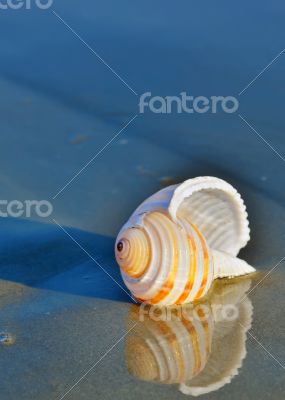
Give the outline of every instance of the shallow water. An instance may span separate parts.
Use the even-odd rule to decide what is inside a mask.
[[[244,124],[237,115],[211,114],[192,115],[178,114],[164,115],[147,113],[136,118],[118,138],[54,199],[59,190],[137,113],[138,98],[51,13],[34,9],[0,11],[1,47],[0,82],[1,91],[0,182],[1,199],[50,199],[54,209],[52,216],[92,256],[94,261],[62,230],[50,219],[30,218],[0,218],[0,367],[2,372],[0,399],[90,399],[158,399],[188,398],[178,389],[181,383],[205,389],[211,378],[219,382],[229,381],[216,390],[201,395],[201,399],[280,399],[284,397],[284,284],[284,255],[284,161]],[[196,366],[196,376],[184,375],[180,360],[179,378],[169,384],[159,381],[155,362],[146,371],[141,368],[147,348],[143,338],[137,346],[137,336],[147,337],[148,323],[141,323],[126,335],[131,324],[136,322],[135,308],[128,295],[115,281],[124,288],[113,254],[114,239],[118,230],[136,206],[150,194],[162,187],[197,175],[213,175],[227,180],[237,188],[247,204],[251,230],[251,241],[239,255],[257,268],[258,273],[252,277],[246,300],[252,309],[251,326],[242,336],[243,356],[239,358],[241,327],[239,317],[229,325],[224,343],[219,339],[226,328],[213,319],[213,331],[209,330],[209,348]],[[139,94],[148,91],[158,95],[178,95],[182,90],[197,95],[237,95],[284,47],[284,2],[265,3],[241,1],[237,4],[207,2],[200,5],[182,1],[178,4],[168,1],[134,3],[130,1],[85,1],[83,6],[72,0],[55,1],[54,8]],[[239,97],[240,111],[283,157],[285,153],[283,100],[284,62],[283,54]],[[179,321],[172,324],[176,339],[169,332],[153,339],[178,354],[180,345],[192,343],[193,329],[186,337]],[[234,374],[223,376],[230,360],[240,363]],[[226,289],[215,289],[218,297]],[[236,291],[241,283],[235,281]]]

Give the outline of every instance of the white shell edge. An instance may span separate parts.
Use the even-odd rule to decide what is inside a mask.
[[[236,251],[229,253],[233,256],[236,256],[243,247],[247,244],[250,238],[250,232],[247,212],[243,201],[240,195],[234,187],[225,181],[219,178],[207,176],[188,179],[180,184],[170,186],[159,191],[154,194],[147,199],[136,209],[127,222],[122,228],[121,231],[128,228],[138,226],[143,226],[143,218],[145,214],[156,209],[164,209],[168,211],[173,221],[179,224],[177,220],[177,212],[183,200],[190,196],[194,193],[206,189],[217,189],[229,194],[238,211],[240,227],[239,242],[236,246]]]
[[[248,219],[248,215],[243,201],[240,195],[234,187],[225,181],[221,179],[214,177],[206,176],[204,177],[199,177],[191,179],[185,181],[176,188],[173,193],[168,209],[169,213],[174,221],[177,222],[177,211],[182,202],[185,198],[189,197],[194,193],[200,191],[204,189],[217,189],[221,190],[230,195],[233,201],[237,207],[239,211],[240,221],[240,236],[239,240],[238,249],[235,253],[230,255],[236,256],[241,248],[245,247],[248,242],[250,238],[250,232]]]

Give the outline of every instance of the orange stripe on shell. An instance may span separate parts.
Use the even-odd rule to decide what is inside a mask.
[[[170,292],[173,289],[178,269],[179,256],[177,255],[179,254],[178,250],[177,241],[172,231],[170,229],[173,248],[173,256],[172,263],[171,265],[169,274],[161,289],[159,291],[153,298],[148,301],[151,304],[157,304],[163,300]],[[168,216],[163,213],[159,212],[154,214],[152,215],[166,216],[167,220],[172,223],[173,222],[169,220]]]
[[[202,247],[203,254],[204,260],[204,268],[202,280],[200,288],[198,292],[195,297],[195,300],[199,299],[205,293],[203,293],[208,279],[209,269],[209,255],[206,243],[203,237],[195,225],[191,224],[191,225],[197,234],[200,240]]]
[[[175,304],[183,304],[189,295],[192,289],[196,275],[197,264],[196,253],[196,247],[194,239],[190,232],[186,232],[188,245],[190,250],[190,255],[189,270],[188,279],[186,284],[184,290],[178,299],[176,300]]]

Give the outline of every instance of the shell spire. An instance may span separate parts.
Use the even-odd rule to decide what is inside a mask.
[[[233,187],[221,179],[209,177],[192,178],[179,185],[170,186],[156,193],[138,207],[118,234],[115,251],[117,261],[120,266],[123,279],[126,285],[132,293],[139,301],[159,305],[181,304],[200,299],[206,294],[215,278],[233,277],[254,272],[254,268],[236,257],[240,249],[245,246],[249,238],[249,230],[246,210],[241,197]]]

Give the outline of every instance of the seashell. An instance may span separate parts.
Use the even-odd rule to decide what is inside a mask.
[[[254,272],[255,269],[236,257],[240,249],[245,246],[250,237],[246,208],[238,192],[228,183],[220,179],[212,177],[198,177],[184,182],[178,185],[173,185],[161,190],[142,203],[135,211],[119,233],[116,241],[115,250],[116,259],[120,267],[123,279],[127,287],[138,301],[150,304],[167,305],[187,303],[200,299],[207,293],[214,279],[225,277],[234,277]]]
[[[208,300],[195,305],[189,304],[178,307],[162,308],[133,305],[128,316],[128,326],[135,326],[126,340],[125,347],[125,361],[130,374],[140,380],[166,384],[178,384],[182,393],[196,396],[218,390],[233,379],[238,373],[246,354],[246,333],[251,328],[253,309],[252,305],[245,293],[250,289],[251,281],[247,279],[233,284],[221,285],[212,293]],[[236,311],[234,317],[228,318],[226,310],[232,310],[234,307]]]

